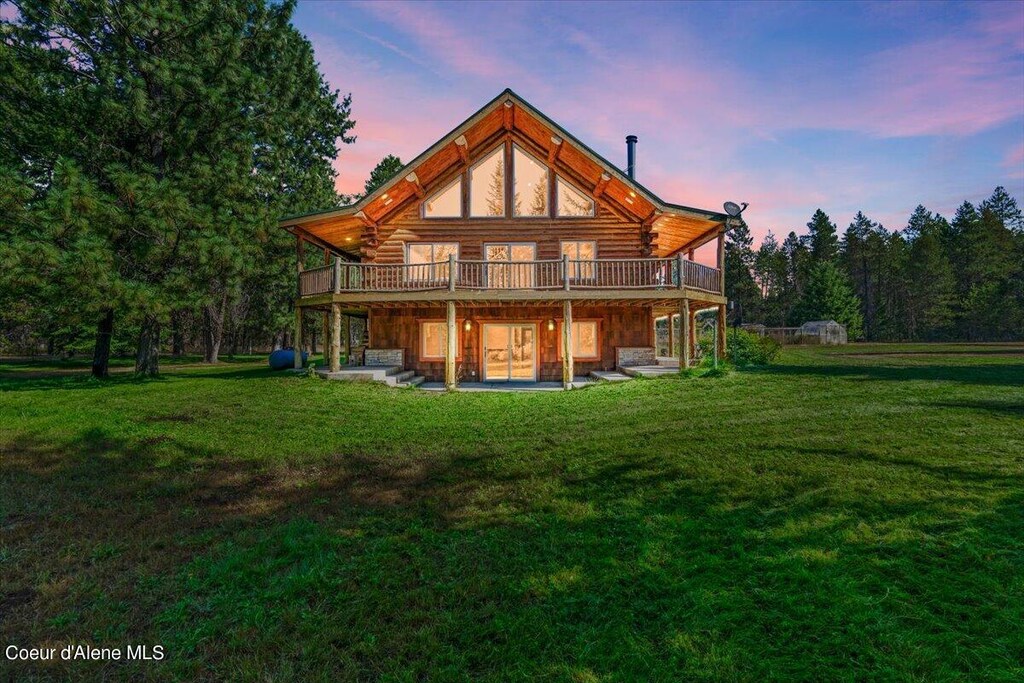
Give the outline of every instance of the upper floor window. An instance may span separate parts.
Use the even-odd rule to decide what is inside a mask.
[[[517,145],[513,145],[513,216],[536,217],[549,215],[548,206],[549,183],[547,166],[524,151]]]
[[[595,241],[572,241],[566,240],[561,243],[561,253],[569,259],[570,278],[576,280],[594,277],[594,263],[589,262],[597,258],[597,245]]]
[[[461,174],[456,180],[424,201],[424,217],[431,218],[457,218],[462,217],[462,179]]]
[[[502,217],[506,215],[505,206],[505,147],[503,144],[471,167],[469,171],[470,217]]]
[[[556,194],[557,216],[566,217],[594,216],[595,207],[594,200],[558,176],[556,176]]]
[[[458,243],[414,243],[407,246],[406,263],[415,267],[407,269],[408,277],[413,280],[447,280],[449,276],[449,258],[452,254],[458,258]]]

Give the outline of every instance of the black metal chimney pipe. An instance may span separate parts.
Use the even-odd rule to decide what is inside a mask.
[[[629,178],[633,179],[635,176],[636,150],[636,144],[638,140],[637,136],[631,134],[626,136],[627,150],[627,165],[626,172]]]

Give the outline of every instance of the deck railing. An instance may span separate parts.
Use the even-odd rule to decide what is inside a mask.
[[[509,262],[452,259],[443,262],[416,264],[347,263],[337,260],[334,264],[305,270],[299,274],[299,294],[305,296],[332,293],[381,293],[441,290],[571,290],[630,289],[651,290],[687,287],[717,294],[721,294],[721,273],[719,269],[680,258],[616,259],[570,259]]]

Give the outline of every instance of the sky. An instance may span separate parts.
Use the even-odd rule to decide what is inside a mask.
[[[611,162],[625,165],[625,134],[638,134],[637,179],[666,201],[719,211],[726,200],[750,203],[745,216],[757,243],[770,230],[781,238],[793,230],[802,235],[815,208],[826,210],[842,231],[858,210],[891,229],[901,229],[918,203],[949,217],[964,200],[979,202],[1001,184],[1020,202],[1024,201],[1024,2],[772,3],[529,3],[339,2],[300,0],[293,22],[310,40],[330,86],[351,95],[357,142],[342,147],[337,163],[339,192],[358,193],[374,165],[389,152],[410,161],[508,86]]]

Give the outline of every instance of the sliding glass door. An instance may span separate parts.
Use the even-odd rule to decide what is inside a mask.
[[[483,356],[484,360],[483,377],[485,381],[536,381],[536,325],[517,323],[510,324],[502,323],[498,324],[487,323],[483,324]]]

